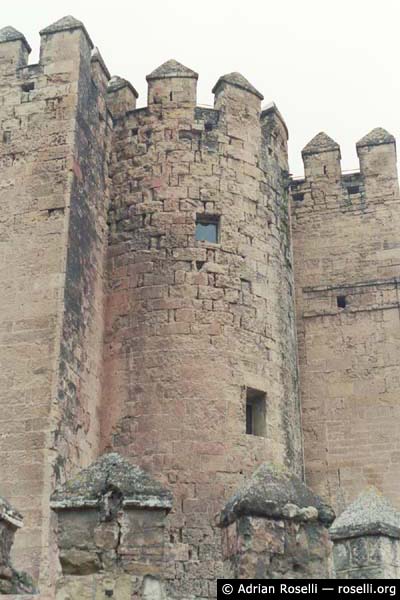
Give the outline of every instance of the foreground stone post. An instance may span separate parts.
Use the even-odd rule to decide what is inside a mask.
[[[377,489],[370,487],[365,490],[334,522],[330,530],[330,536],[334,543],[333,555],[336,578],[351,579],[394,579],[400,577],[400,515]]]
[[[0,497],[0,594],[31,594],[35,592],[31,579],[24,573],[17,572],[11,565],[10,556],[15,534],[18,529],[22,527],[22,516],[12,508],[10,504]]]
[[[56,600],[92,598],[95,590],[98,598],[113,597],[119,600],[144,599],[161,599],[165,597],[163,579],[165,567],[164,544],[164,520],[172,505],[172,496],[138,467],[132,465],[115,452],[100,458],[54,493],[51,500],[51,506],[58,514],[58,543],[62,574],[57,587]]]
[[[264,464],[254,474],[247,484],[232,497],[220,515],[225,572],[226,578],[251,578],[266,579],[285,578],[289,579],[326,578],[330,576],[330,546],[328,527],[334,518],[334,512],[296,476],[282,468],[269,464]]]

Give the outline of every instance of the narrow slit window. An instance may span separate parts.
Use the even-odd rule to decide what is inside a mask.
[[[197,216],[196,220],[196,224],[195,237],[197,241],[204,241],[215,244],[218,243],[219,237],[219,217],[214,215],[202,215]]]
[[[246,434],[253,435],[261,437],[265,437],[266,433],[266,396],[265,392],[251,388],[246,388]]]
[[[342,308],[342,309],[346,308],[347,303],[346,298],[346,296],[342,295],[338,296],[337,297],[337,304],[338,308]]]

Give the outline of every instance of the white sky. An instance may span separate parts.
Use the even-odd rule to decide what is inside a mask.
[[[146,74],[172,57],[199,73],[198,103],[213,104],[211,89],[220,75],[233,71],[239,71],[264,94],[264,103],[275,101],[286,121],[290,132],[289,147],[291,172],[296,175],[302,174],[301,148],[317,133],[323,129],[341,145],[343,170],[359,168],[354,143],[373,128],[381,125],[400,139],[400,71],[399,0],[195,0],[112,0],[108,2],[75,0],[2,0],[0,26],[11,25],[24,33],[32,47],[31,62],[37,62],[39,47],[39,30],[66,15],[71,14],[84,22],[93,42],[98,46],[111,73],[127,78],[139,92],[139,107],[146,103]]]

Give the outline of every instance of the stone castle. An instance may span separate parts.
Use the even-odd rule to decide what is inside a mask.
[[[297,180],[289,176],[286,124],[274,103],[262,108],[263,96],[239,73],[224,75],[216,82],[214,108],[196,105],[197,73],[171,59],[148,75],[148,106],[136,108],[137,93],[129,81],[111,75],[82,22],[67,16],[41,31],[40,63],[28,65],[30,46],[23,35],[10,26],[0,30],[0,315],[0,594],[63,600],[157,598],[214,599],[217,577],[293,578],[395,578],[400,572],[400,478],[399,396],[400,380],[400,206],[394,137],[382,129],[375,129],[358,142],[359,172],[341,172],[339,145],[321,132],[303,150],[305,177]]]

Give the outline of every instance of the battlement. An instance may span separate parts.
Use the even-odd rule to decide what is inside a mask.
[[[340,480],[341,463],[333,463],[350,436],[336,436],[338,422],[348,424],[347,412],[355,409],[354,423],[367,419],[362,433],[369,442],[377,430],[368,413],[382,413],[388,405],[398,403],[398,372],[394,373],[398,337],[391,339],[398,308],[399,214],[395,138],[383,129],[375,129],[357,142],[360,170],[342,172],[340,146],[323,132],[314,137],[303,150],[305,176],[301,180],[288,178],[288,127],[275,104],[262,105],[264,95],[240,73],[230,71],[215,82],[213,107],[197,104],[198,72],[171,58],[147,75],[147,105],[138,108],[136,88],[127,79],[112,74],[82,22],[69,15],[41,30],[40,62],[29,64],[30,45],[22,33],[9,26],[0,30],[0,491],[19,512],[1,511],[6,536],[18,524],[20,512],[27,515],[26,524],[15,540],[16,567],[28,570],[50,598],[59,575],[53,510],[57,511],[64,583],[75,590],[71,572],[78,576],[81,598],[100,581],[105,591],[120,597],[121,557],[138,556],[137,574],[145,588],[156,573],[165,577],[169,598],[215,598],[215,580],[222,573],[221,534],[214,519],[235,489],[240,488],[261,462],[300,476],[315,460],[314,482],[327,495],[361,476],[358,465]],[[289,543],[298,524],[310,530],[317,525],[316,511],[307,499],[294,506],[292,496],[282,502]],[[134,498],[126,486],[125,474],[142,492],[143,469],[159,482],[160,490],[172,489],[175,505],[170,509],[169,492],[162,503],[152,494]],[[54,497],[51,492],[65,481],[82,483],[82,469],[90,464],[89,499]],[[254,526],[254,540],[271,541],[269,515],[244,515]],[[117,474],[96,468],[121,460],[113,453],[99,463],[96,460],[104,451],[119,452],[124,457]],[[397,468],[400,454],[390,443],[383,460]],[[305,426],[302,427],[299,387],[302,386]],[[268,535],[257,538],[260,522]],[[304,558],[293,559],[293,573]],[[348,344],[346,360],[340,360],[343,347]],[[378,376],[382,365],[387,366],[385,378]],[[231,521],[225,523],[229,546]],[[162,597],[143,591],[138,597]],[[309,437],[303,454],[303,434]]]
[[[350,172],[342,171],[340,146],[331,138],[322,131],[305,146],[302,152],[305,174],[304,178],[295,178],[291,180],[290,187],[295,211],[309,206],[321,207],[328,202],[333,209],[336,197],[337,206],[356,206],[360,208],[367,199],[383,201],[398,198],[399,194],[399,189],[397,167],[396,144],[395,137],[382,128],[375,128],[361,139],[356,145],[360,168]]]

